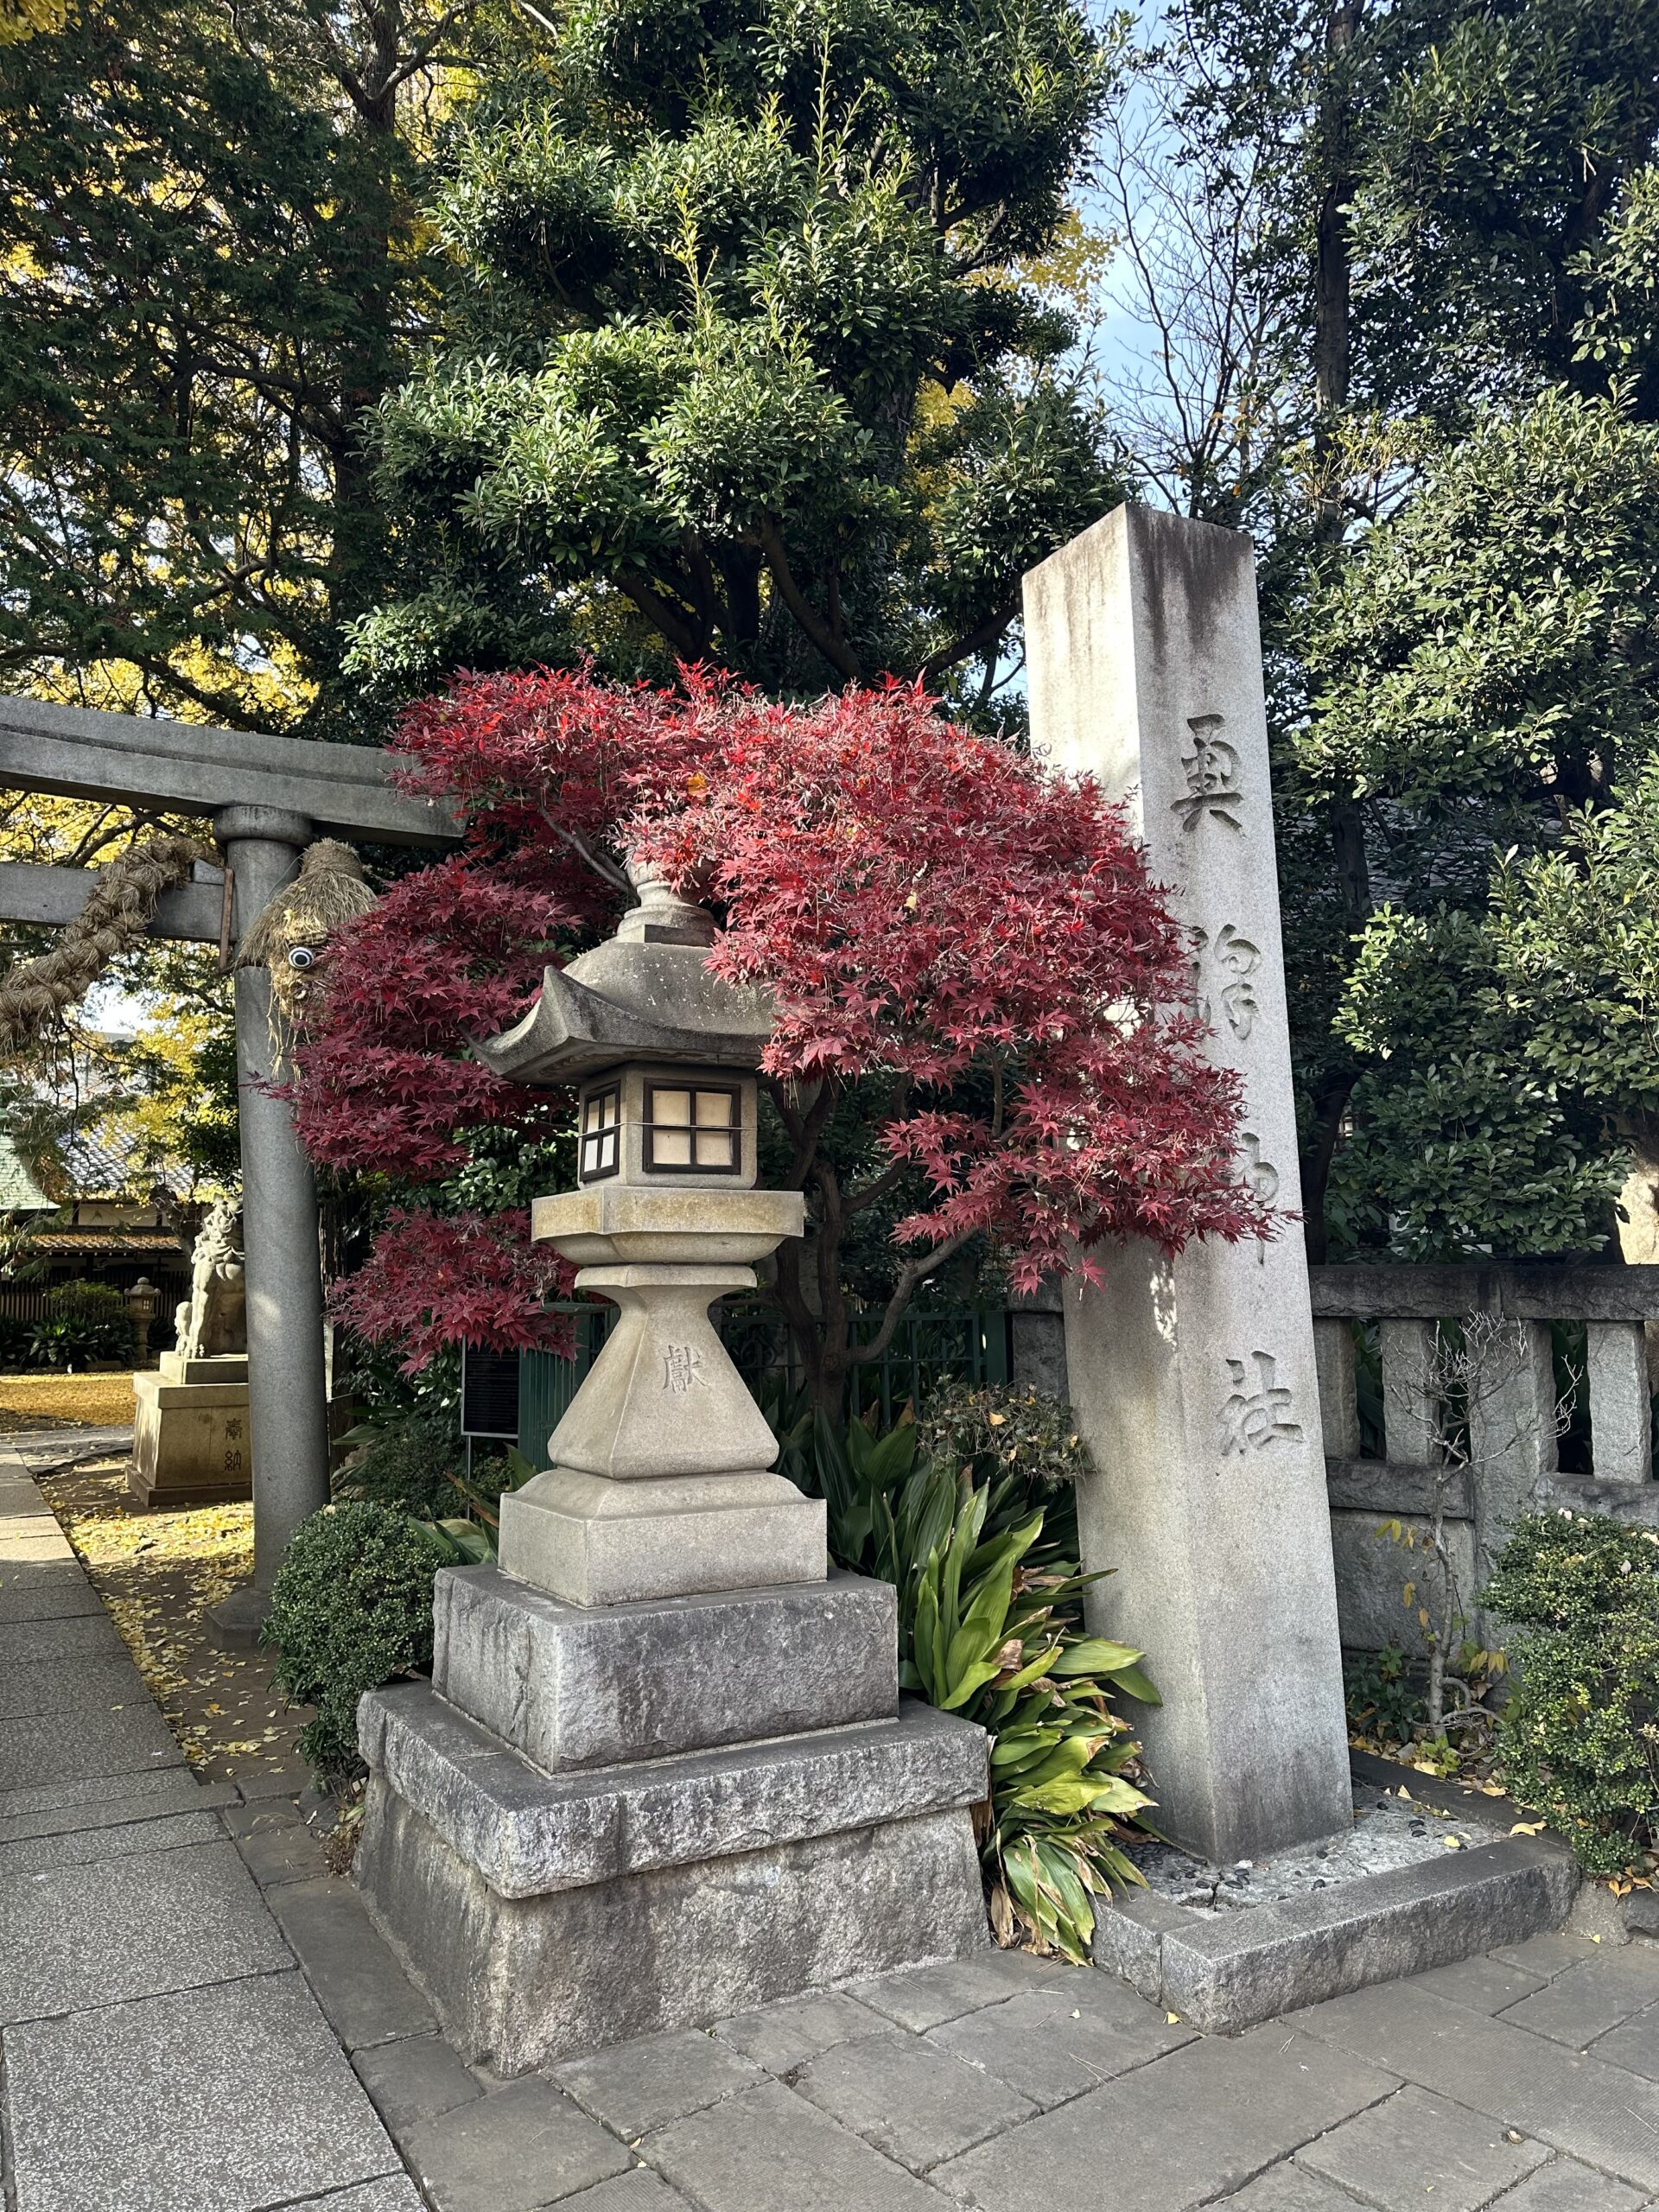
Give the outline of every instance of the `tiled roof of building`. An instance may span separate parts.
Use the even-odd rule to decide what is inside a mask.
[[[0,1134],[0,1212],[48,1212],[56,1211],[53,1201],[43,1192],[28,1165],[21,1158],[12,1140]]]
[[[181,1256],[184,1248],[181,1236],[163,1230],[77,1228],[39,1232],[29,1240],[29,1249],[48,1258],[73,1256],[163,1258]]]
[[[58,1147],[67,1178],[79,1198],[111,1198],[130,1192],[136,1181],[142,1180],[146,1189],[161,1184],[176,1197],[189,1196],[193,1184],[188,1172],[175,1165],[134,1173],[130,1145],[96,1129],[74,1128],[63,1137]]]

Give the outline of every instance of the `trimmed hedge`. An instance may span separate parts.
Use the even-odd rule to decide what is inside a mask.
[[[359,1501],[331,1505],[302,1523],[291,1538],[276,1577],[262,1639],[277,1647],[276,1681],[291,1704],[313,1704],[317,1713],[298,1738],[301,1754],[326,1779],[345,1778],[364,1771],[357,1747],[356,1710],[361,1694],[398,1676],[429,1670],[433,1657],[433,1580],[447,1556],[439,1539],[406,1513],[378,1502]]]
[[[1617,1874],[1638,1866],[1659,1834],[1659,1535],[1611,1518],[1560,1511],[1518,1522],[1482,1599],[1507,1625],[1512,1689],[1497,1728],[1497,1765],[1505,1785],[1520,1803],[1541,1815],[1571,1842],[1584,1868],[1595,1874]]]

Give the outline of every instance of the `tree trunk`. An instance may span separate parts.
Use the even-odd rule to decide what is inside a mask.
[[[1347,62],[1359,29],[1364,0],[1335,0],[1326,27],[1326,61],[1319,102],[1318,137],[1327,169],[1316,222],[1315,315],[1314,366],[1317,403],[1321,415],[1332,414],[1347,404],[1351,374],[1351,265],[1348,210],[1357,184],[1351,158],[1351,92]]]
[[[1338,450],[1341,416],[1349,401],[1351,378],[1351,278],[1348,210],[1356,185],[1351,157],[1352,93],[1348,59],[1360,26],[1364,0],[1335,0],[1326,21],[1325,63],[1319,95],[1316,136],[1325,173],[1316,215],[1313,280],[1315,400],[1314,443],[1319,463],[1315,520],[1317,539],[1326,556],[1338,548],[1345,531],[1346,517]],[[1324,1204],[1342,1119],[1355,1079],[1350,1076],[1319,1102],[1319,1129],[1316,1146],[1303,1163],[1304,1233],[1311,1264],[1324,1263],[1329,1249]],[[1329,808],[1332,860],[1348,927],[1355,932],[1363,926],[1372,905],[1363,806],[1352,798],[1336,798]]]
[[[1349,401],[1351,371],[1351,277],[1349,209],[1357,184],[1351,157],[1352,96],[1348,60],[1362,18],[1363,0],[1336,0],[1326,22],[1326,58],[1318,104],[1317,141],[1325,171],[1316,217],[1313,283],[1316,453],[1329,470],[1335,472],[1338,420]],[[1326,543],[1339,541],[1345,524],[1340,480],[1333,474],[1322,477],[1319,497],[1319,535]]]
[[[1321,1096],[1317,1104],[1318,1137],[1313,1151],[1303,1163],[1302,1192],[1305,1244],[1309,1265],[1324,1265],[1328,1258],[1328,1232],[1324,1211],[1331,1170],[1340,1136],[1342,1121],[1357,1077],[1351,1073]]]

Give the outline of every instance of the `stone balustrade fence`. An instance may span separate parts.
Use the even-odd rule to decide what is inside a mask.
[[[1343,1640],[1358,1649],[1423,1648],[1420,1605],[1440,1618],[1433,1569],[1427,1567],[1423,1541],[1439,1516],[1469,1634],[1493,1634],[1473,1602],[1516,1517],[1552,1508],[1606,1514],[1659,1529],[1659,1485],[1654,1479],[1649,1338],[1659,1331],[1659,1267],[1508,1265],[1477,1266],[1331,1265],[1309,1271]],[[1362,1452],[1361,1386],[1365,1370],[1381,1367],[1381,1458]],[[1565,1376],[1557,1355],[1563,1323],[1573,1349]],[[1560,1441],[1571,1427],[1576,1466],[1563,1468]]]

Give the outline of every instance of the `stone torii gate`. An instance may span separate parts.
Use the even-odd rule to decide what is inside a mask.
[[[409,847],[440,847],[455,842],[455,825],[437,804],[397,792],[391,785],[391,755],[378,751],[0,697],[0,786],[210,817],[226,872],[207,869],[161,897],[150,933],[189,941],[237,944],[270,899],[295,874],[302,849],[318,836]],[[233,1638],[256,1634],[272,1577],[294,1527],[327,1502],[329,1489],[321,1283],[315,1184],[284,1101],[270,1095],[270,982],[263,969],[238,969],[234,982],[255,1534],[255,1584],[219,1609],[219,1627]],[[60,927],[75,919],[94,885],[94,872],[29,863],[0,863],[0,919]]]

